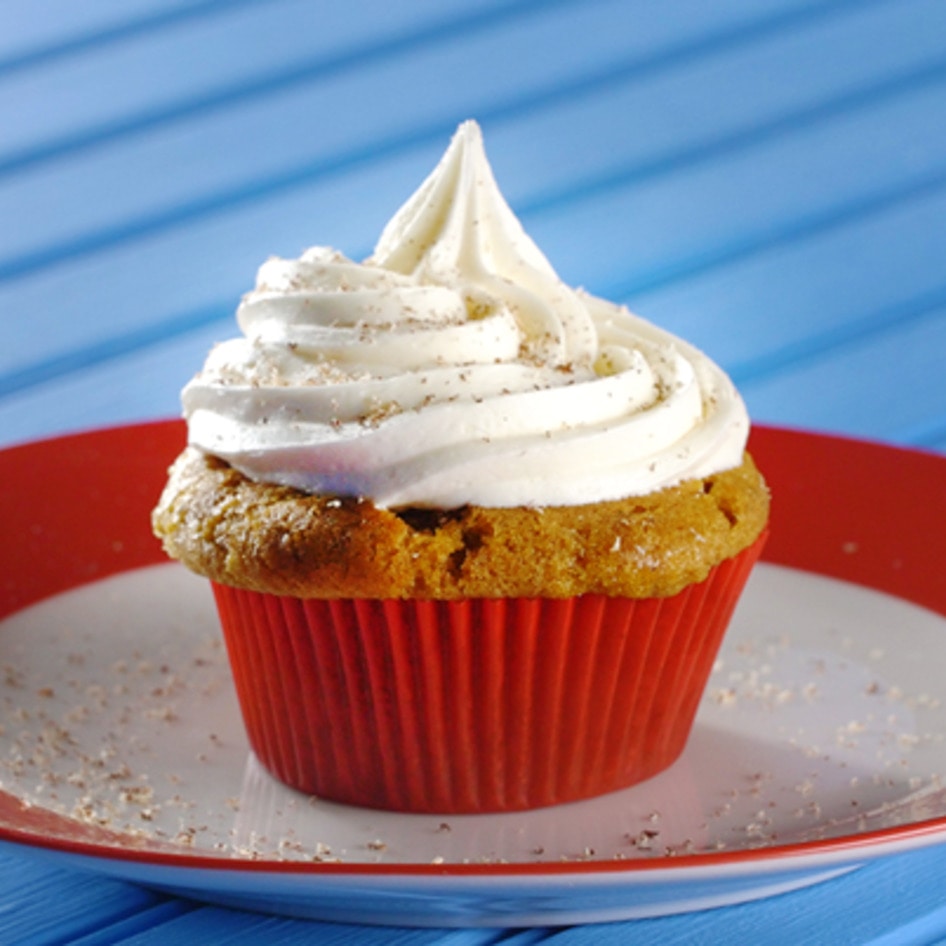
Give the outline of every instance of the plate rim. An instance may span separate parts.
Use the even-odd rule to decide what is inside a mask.
[[[759,424],[754,425],[748,446],[773,488],[771,535],[762,560],[880,590],[946,617],[946,586],[937,581],[932,563],[946,559],[946,530],[928,529],[940,512],[946,523],[946,495],[935,487],[946,473],[946,458],[938,453],[838,435]],[[115,574],[167,561],[146,524],[170,463],[185,443],[184,423],[176,418],[93,429],[0,449],[0,479],[13,483],[0,497],[0,515],[13,522],[9,536],[23,540],[27,551],[18,558],[22,583],[8,577],[0,589],[0,620],[47,597]],[[139,849],[101,842],[45,836],[29,829],[0,825],[0,842],[72,858],[186,871],[307,878],[358,877],[366,881],[422,878],[445,880],[625,878],[690,876],[710,871],[732,877],[770,864],[784,870],[822,868],[859,863],[946,840],[946,816],[831,838],[760,847],[638,859],[520,863],[425,864],[306,862],[263,857],[245,860],[221,855]],[[42,481],[34,472],[52,463],[71,476],[65,489],[37,504],[23,503],[23,494]],[[848,504],[839,504],[821,472],[827,463],[870,471],[870,481],[846,478]],[[51,540],[59,539],[58,554],[38,578],[27,567]],[[81,525],[92,532],[102,520],[108,525],[88,543],[75,541]],[[822,539],[814,556],[806,527],[816,521]],[[0,790],[4,805],[26,807],[18,796]],[[922,556],[909,554],[921,535],[926,549]],[[929,550],[930,530],[939,544]],[[868,508],[876,515],[855,519]]]

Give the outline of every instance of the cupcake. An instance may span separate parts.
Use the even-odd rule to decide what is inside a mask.
[[[293,788],[341,802],[396,810],[450,813],[519,810],[586,798],[635,784],[670,766],[683,749],[724,631],[767,532],[768,489],[745,449],[749,423],[743,402],[728,377],[701,352],[619,306],[564,285],[504,202],[487,161],[477,124],[463,123],[437,167],[385,228],[373,254],[359,265],[331,248],[313,247],[296,260],[269,259],[236,313],[242,336],[218,345],[181,395],[189,436],[152,518],[167,553],[212,583],[250,745],[268,771]]]

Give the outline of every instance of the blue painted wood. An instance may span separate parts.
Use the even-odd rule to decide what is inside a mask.
[[[177,22],[197,19],[209,15],[227,5],[231,7],[247,2],[269,2],[269,0],[99,0],[94,4],[79,6],[67,0],[10,0],[4,7],[4,28],[0,36],[0,66],[4,75],[46,65],[68,56],[102,50],[113,43],[119,43]]]
[[[388,160],[376,141],[373,151],[381,151],[385,162],[377,174],[381,158],[374,159],[369,167],[326,173],[333,161],[345,163],[344,155],[322,163],[324,206],[290,193],[282,199],[259,195],[254,188],[237,197],[248,202],[234,209],[233,194],[221,196],[221,207],[205,195],[202,204],[183,209],[180,220],[163,210],[159,214],[84,235],[71,248],[81,252],[78,260],[54,265],[55,249],[45,248],[48,279],[12,278],[17,268],[16,259],[6,258],[8,284],[2,287],[5,308],[55,314],[58,307],[48,297],[62,292],[61,283],[68,281],[74,318],[51,336],[40,336],[46,359],[30,359],[27,351],[9,349],[18,362],[18,375],[5,379],[8,392],[28,382],[30,366],[39,363],[39,376],[47,376],[62,359],[50,350],[49,338],[61,337],[65,352],[99,352],[116,336],[121,339],[135,333],[135,325],[166,322],[173,328],[189,324],[187,311],[232,305],[264,251],[262,245],[290,253],[316,238],[310,218],[323,222],[331,242],[365,252],[387,213],[416,183],[434,159],[450,129],[445,124],[435,143],[423,147],[424,163],[413,157],[396,164]],[[754,223],[757,231],[762,220],[767,226],[762,236],[752,233],[753,220],[732,212],[734,234],[707,247],[706,240],[717,237],[712,221],[726,218],[725,210],[753,204],[741,198],[738,185],[746,179],[746,166],[755,172],[748,180],[763,195],[776,195],[797,214],[805,199],[817,206],[818,193],[799,194],[810,180],[827,181],[842,174],[851,155],[858,152],[858,141],[911,141],[908,137],[876,135],[879,122],[866,129],[858,126],[849,134],[838,133],[833,124],[826,130],[822,125],[851,101],[847,85],[828,107],[822,101],[812,116],[810,103],[788,113],[769,116],[761,127],[753,123],[719,140],[718,124],[714,148],[704,139],[674,152],[653,152],[653,135],[641,135],[647,157],[622,171],[632,186],[621,188],[616,180],[602,199],[586,181],[573,182],[570,190],[589,193],[584,203],[568,196],[550,201],[546,183],[537,197],[522,199],[524,217],[553,259],[566,259],[562,274],[596,288],[611,285],[619,297],[656,280],[672,279],[674,273],[727,260],[727,254],[751,251],[754,243],[798,221],[780,222],[770,202],[757,209]],[[903,78],[902,69],[893,78],[883,77],[872,84],[887,89],[886,101],[897,123],[910,130],[910,115],[922,111],[908,94],[939,94],[938,74],[921,45],[908,47],[913,58]],[[877,46],[891,25],[879,15],[890,16],[890,6],[869,4],[866,13],[857,9],[857,21]],[[247,246],[232,265],[233,278],[227,298],[199,291],[195,300],[190,287],[205,280],[219,290],[221,266],[225,266],[236,241]],[[852,13],[843,5],[845,15],[804,24],[807,43],[827,30],[830,51],[836,55],[838,21],[850,25]],[[764,37],[764,61],[771,70],[781,61],[786,75],[797,70],[797,47],[789,43],[796,57],[773,55],[773,45],[784,41],[777,35]],[[874,169],[873,187],[905,151],[902,145],[876,161],[862,161],[862,166]],[[779,177],[779,169],[791,168],[792,144],[796,154],[817,155],[823,160],[809,160],[809,172]],[[727,77],[733,89],[746,85],[747,70],[760,68],[757,49],[749,62]],[[390,174],[400,184],[384,211],[377,211],[380,200],[364,198],[382,193]],[[501,176],[503,153],[518,154],[525,140],[522,134],[494,153]],[[298,242],[290,244],[276,232],[264,241],[266,230],[286,227],[286,220],[298,233]],[[812,147],[810,134],[798,142],[798,130],[808,132],[812,122],[828,148]],[[939,166],[929,157],[924,166],[912,171],[914,179],[936,175]],[[860,70],[864,66],[864,38],[847,57]],[[79,198],[87,192],[81,181],[68,190],[81,207],[91,202]],[[682,233],[697,245],[681,248],[666,241]],[[854,192],[847,205],[879,198]],[[916,9],[931,15],[944,9],[918,3]],[[349,224],[345,239],[332,239],[340,224]],[[782,160],[777,157],[787,132],[790,140]],[[686,211],[693,206],[704,206],[702,218]],[[730,50],[724,61],[731,72],[735,57]],[[595,233],[596,239],[575,239],[575,233]],[[606,154],[612,163],[615,159],[609,149],[598,149],[591,154]],[[10,216],[29,217],[21,208],[13,207]],[[683,118],[690,119],[701,110],[692,105]],[[738,96],[718,94],[719,101],[736,101]],[[773,88],[795,87],[795,83],[773,82]],[[556,162],[548,162],[538,169],[551,168],[554,180]],[[357,219],[366,224],[371,216],[371,226],[351,227]],[[111,180],[118,179],[109,167],[102,173]],[[58,199],[54,204],[60,212],[68,203]],[[690,133],[691,120],[677,125]],[[729,200],[713,198],[729,189]],[[691,81],[688,88],[702,88],[702,81]],[[298,206],[312,207],[311,213],[300,214]],[[871,98],[860,89],[858,103]],[[179,278],[168,281],[166,272],[174,272]],[[19,199],[25,199],[23,188],[15,190]],[[712,113],[717,124],[724,120],[717,112]],[[842,209],[846,205],[840,197],[833,198]],[[734,163],[719,162],[720,154]],[[103,275],[110,262],[111,277]],[[692,68],[692,55],[683,58]],[[622,198],[628,201],[627,209],[620,206]],[[170,232],[147,235],[163,228]],[[645,93],[635,87],[638,98]],[[779,190],[772,182],[786,185]],[[922,35],[936,35],[932,29]]]
[[[851,339],[840,353],[832,347],[813,353],[780,371],[772,371],[739,384],[753,416],[767,418],[770,422],[823,430],[843,430],[850,435],[935,449],[946,428],[946,381],[943,374],[943,355],[946,350],[946,304],[875,332],[865,339]]]
[[[258,946],[293,946],[297,944],[317,944],[321,946],[344,946],[355,943],[371,946],[431,946],[436,943],[451,946],[493,946],[502,934],[492,930],[403,929],[308,922],[195,905],[191,909],[164,916],[156,910],[141,913],[123,922],[70,942],[70,946],[163,946],[170,943],[208,944],[225,942],[229,946]]]
[[[841,352],[846,344],[859,342],[866,333],[886,331],[892,320],[905,327],[914,319],[924,318],[931,304],[942,300],[946,288],[940,263],[946,253],[942,223],[946,200],[946,188],[936,188],[895,206],[826,228],[804,240],[782,242],[749,257],[673,285],[634,301],[647,315],[670,326],[714,353],[739,379],[747,381],[828,351]],[[903,388],[889,392],[892,398],[912,399],[911,391]],[[733,326],[733,331],[716,331],[719,325]],[[741,324],[731,315],[741,313]],[[864,417],[851,417],[860,425]]]
[[[0,942],[21,946],[69,942],[95,929],[120,923],[128,918],[148,913],[168,899],[135,886],[101,878],[91,874],[61,869],[51,869],[42,862],[5,850],[0,853]],[[173,913],[179,913],[182,906],[174,906]]]
[[[64,170],[59,163],[15,174],[16,155],[6,155],[14,167],[0,195],[0,207],[14,214],[26,206],[35,211],[1,249],[0,277],[12,278],[53,265],[71,253],[86,253],[168,227],[179,227],[223,207],[251,203],[324,176],[336,177],[368,160],[377,163],[420,143],[435,157],[442,150],[443,140],[458,120],[475,114],[487,123],[495,111],[507,120],[576,97],[585,99],[607,88],[639,78],[644,63],[665,70],[715,51],[731,33],[747,42],[742,30],[731,30],[713,43],[677,42],[677,54],[650,55],[622,50],[612,4],[551,6],[541,20],[523,19],[508,30],[485,32],[416,50],[407,50],[398,59],[374,58],[321,81],[271,87],[270,94],[204,115],[191,116],[187,110],[160,136],[144,134],[90,154],[76,154]],[[44,240],[46,213],[37,212],[43,203],[54,211],[57,241]],[[558,56],[543,38],[567,37],[568,55]],[[84,200],[89,188],[100,189],[108,181],[108,202]],[[600,49],[602,36],[612,37],[617,50]],[[166,174],[166,169],[187,166],[187,174]],[[246,147],[249,140],[265,142],[266,147]],[[611,18],[593,15],[604,8]]]
[[[655,17],[646,4],[564,0],[498,0],[452,4],[448,12],[431,0],[409,5],[384,5],[367,0],[350,3],[346,8],[316,8],[299,0],[244,0],[239,4],[197,3],[188,6],[203,17],[168,14],[159,25],[131,31],[123,39],[86,50],[80,45],[71,56],[59,55],[43,75],[50,88],[33,89],[21,82],[20,125],[11,129],[7,147],[21,136],[36,161],[54,156],[70,137],[64,129],[74,125],[73,147],[119,139],[151,127],[236,106],[245,107],[254,100],[398,58],[409,59],[443,44],[468,44],[478,34],[504,34],[498,39],[527,57],[542,49],[564,52],[560,62],[548,61],[544,70],[562,68],[580,47],[579,38],[598,31],[597,44],[606,59],[608,43],[623,54],[633,50],[646,61],[661,61],[667,54],[661,47],[668,43],[684,54],[731,37],[738,39],[755,19],[770,31],[786,25],[792,18],[761,16],[747,3],[734,0],[708,8],[689,0],[673,0],[663,15]],[[46,104],[48,94],[67,88],[77,109],[67,114],[37,113],[32,104]],[[797,10],[803,19],[820,9],[809,0],[780,0],[770,5],[769,13]],[[474,66],[476,80],[484,80],[487,65],[515,68],[515,62],[502,62],[503,48],[490,44],[491,59]],[[463,63],[446,49],[452,76]],[[127,77],[123,87],[115,90],[112,80],[116,73]],[[633,31],[607,29],[616,23],[633,23]],[[751,26],[748,36],[757,35],[761,27]],[[443,83],[429,91],[443,95]],[[96,55],[81,62],[84,50]]]

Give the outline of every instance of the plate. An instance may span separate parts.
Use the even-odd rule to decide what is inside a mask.
[[[770,543],[733,620],[685,753],[672,768],[642,785],[596,799],[527,813],[469,816],[402,815],[339,805],[293,793],[262,772],[246,745],[206,583],[164,560],[147,518],[185,433],[177,421],[101,430],[0,452],[1,509],[7,537],[0,605],[0,840],[38,857],[217,903],[290,915],[353,922],[446,926],[560,924],[662,915],[746,901],[816,883],[881,856],[946,841],[946,685],[937,669],[946,655],[946,593],[934,570],[946,557],[945,459],[934,455],[794,431],[758,428],[750,445],[775,495]]]

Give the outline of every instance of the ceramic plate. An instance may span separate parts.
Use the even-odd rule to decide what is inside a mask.
[[[555,924],[660,915],[744,901],[811,884],[855,868],[870,859],[946,840],[946,685],[937,669],[946,658],[946,595],[934,567],[946,557],[945,459],[853,441],[771,429],[757,429],[750,446],[774,489],[772,539],[731,625],[687,749],[676,765],[647,783],[597,799],[528,813],[476,816],[407,816],[332,804],[287,790],[262,771],[247,748],[206,583],[164,559],[148,528],[148,513],[184,435],[180,423],[169,422],[108,430],[19,447],[0,454],[7,553],[0,596],[0,838],[47,858],[218,903],[321,919],[418,925]]]

